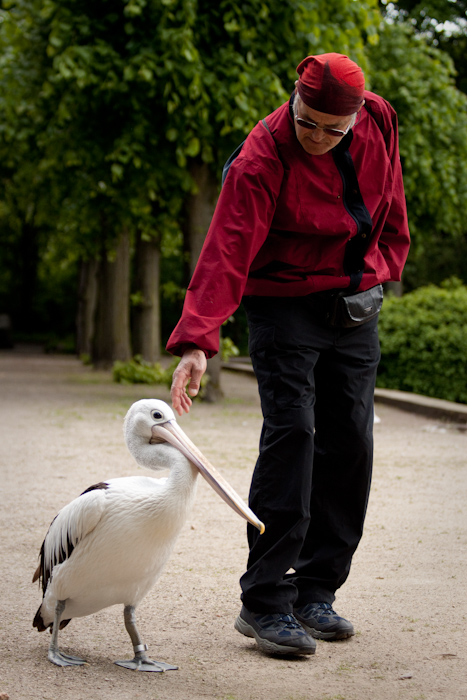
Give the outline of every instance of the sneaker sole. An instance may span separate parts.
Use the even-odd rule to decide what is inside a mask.
[[[271,654],[290,655],[290,654],[299,655],[313,655],[315,652],[315,648],[300,648],[283,645],[279,645],[269,640],[261,638],[253,627],[239,616],[236,620],[234,626],[237,631],[247,637],[255,639],[259,647],[263,652]]]

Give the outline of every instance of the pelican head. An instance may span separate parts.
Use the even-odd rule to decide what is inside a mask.
[[[223,499],[231,508],[254,526],[262,533],[265,529],[264,525],[218,471],[199,450],[178,425],[173,410],[164,402],[157,399],[143,399],[134,403],[130,408],[125,418],[124,425],[125,440],[129,450],[140,464],[145,467],[164,469],[168,466],[162,458],[158,466],[154,466],[153,450],[152,446],[156,444],[165,447],[171,446],[179,451],[195,466],[210,485]]]

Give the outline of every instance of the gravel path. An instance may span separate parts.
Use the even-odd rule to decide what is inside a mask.
[[[113,665],[114,659],[132,656],[120,607],[110,608],[88,618],[75,619],[60,635],[64,651],[86,657],[89,666],[61,669],[47,662],[48,634],[38,634],[30,624],[42,597],[31,581],[41,543],[52,518],[62,506],[96,481],[138,473],[122,439],[122,418],[133,401],[149,395],[168,400],[166,387],[114,385],[106,373],[91,371],[72,358],[2,351],[0,355],[0,463],[2,496],[0,554],[2,581],[0,612],[0,700],[202,700],[467,700],[467,647],[465,631],[467,619],[467,434],[452,426],[382,405],[376,407],[381,422],[375,426],[376,455],[373,487],[363,541],[355,557],[350,578],[339,593],[335,608],[354,622],[356,637],[339,643],[319,642],[316,655],[299,659],[279,659],[262,655],[254,643],[232,629],[240,605],[238,580],[247,559],[245,525],[201,479],[195,505],[162,578],[137,610],[141,631],[154,658],[177,664],[180,670],[161,674],[135,673]],[[180,419],[181,426],[245,499],[257,449],[261,419],[254,377],[225,372],[222,379],[226,398],[221,405],[196,404],[190,415]]]

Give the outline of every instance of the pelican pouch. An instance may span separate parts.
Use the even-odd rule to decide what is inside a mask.
[[[338,294],[334,297],[328,312],[328,325],[346,328],[361,325],[369,321],[378,315],[382,307],[383,299],[383,289],[381,283],[367,290],[353,294],[348,295]]]

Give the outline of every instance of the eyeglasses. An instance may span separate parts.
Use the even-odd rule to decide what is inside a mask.
[[[316,123],[312,121],[308,121],[302,118],[295,114],[294,117],[296,121],[299,126],[307,129],[314,130],[318,129],[323,130],[326,135],[333,137],[341,137],[345,136],[354,125],[353,119],[348,126],[344,131],[337,129],[325,127],[319,127]]]

